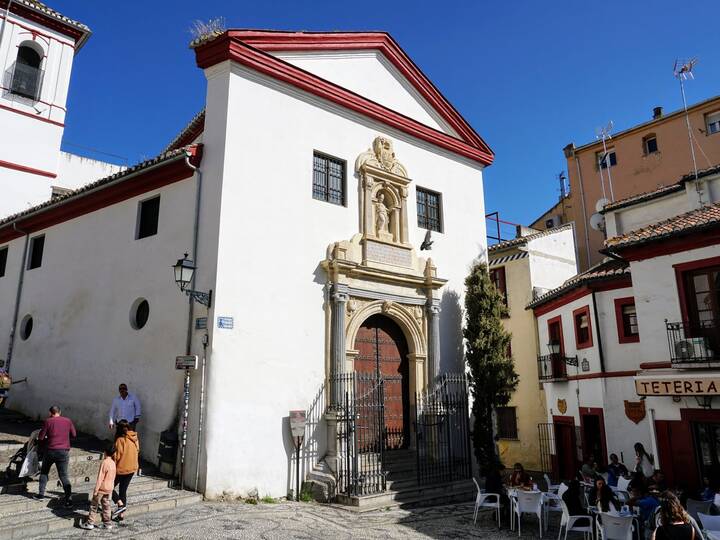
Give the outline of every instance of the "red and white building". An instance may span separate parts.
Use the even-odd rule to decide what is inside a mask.
[[[528,304],[537,315],[539,343],[548,350],[538,360],[546,394],[548,411],[546,453],[556,475],[568,479],[585,458],[607,463],[608,453],[618,453],[628,466],[634,466],[633,444],[640,441],[654,457],[656,467],[664,471],[670,483],[698,487],[703,477],[720,472],[720,400],[716,399],[720,392],[720,166],[699,172],[697,182],[692,174],[674,184],[605,206],[607,239],[605,250],[608,259]]]

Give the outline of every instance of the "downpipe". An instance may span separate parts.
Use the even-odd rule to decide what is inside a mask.
[[[25,240],[23,249],[23,253],[17,287],[12,322],[10,330],[8,349],[5,365],[5,370],[9,375],[10,371],[11,362],[14,350],[15,337],[17,332],[17,325],[19,314],[20,303],[23,289],[27,260],[27,254],[29,242],[29,232],[23,230],[18,227],[15,221],[12,228],[17,232],[25,236]]]

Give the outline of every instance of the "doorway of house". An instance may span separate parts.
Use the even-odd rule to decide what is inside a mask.
[[[581,423],[583,442],[583,460],[590,461],[602,466],[607,463],[607,454],[605,438],[605,434],[604,417],[602,409],[596,408],[581,408]]]
[[[373,315],[366,320],[358,331],[354,346],[358,353],[355,363],[355,371],[380,382],[380,388],[382,404],[383,425],[382,442],[383,448],[387,450],[405,448],[409,440],[409,389],[408,366],[408,345],[401,328],[391,319],[383,315]],[[374,419],[368,416],[378,413],[370,410],[363,413],[367,418],[359,418],[360,427],[374,423]]]
[[[692,428],[695,445],[696,457],[699,471],[700,479],[705,478],[711,479],[720,477],[720,423],[698,422],[692,422]]]
[[[576,446],[576,432],[572,418],[568,420],[556,418],[554,420],[555,447],[557,464],[558,476],[563,481],[575,478],[578,468]]]

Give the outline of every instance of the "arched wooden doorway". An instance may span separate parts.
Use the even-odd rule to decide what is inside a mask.
[[[384,449],[399,449],[407,446],[409,439],[409,391],[408,368],[408,345],[403,331],[392,319],[384,315],[376,314],[365,320],[357,333],[354,347],[358,352],[354,368],[363,378],[382,380],[381,390],[382,412],[384,419],[384,430],[382,442]],[[381,412],[369,409],[360,412],[360,429],[376,423],[373,416]],[[367,446],[374,446],[378,441],[366,440]]]

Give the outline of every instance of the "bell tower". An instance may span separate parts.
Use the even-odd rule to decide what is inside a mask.
[[[64,130],[67,97],[74,56],[91,34],[88,27],[61,14],[36,0],[0,0],[0,127],[0,217],[4,217],[49,199],[58,174],[61,142]]]

